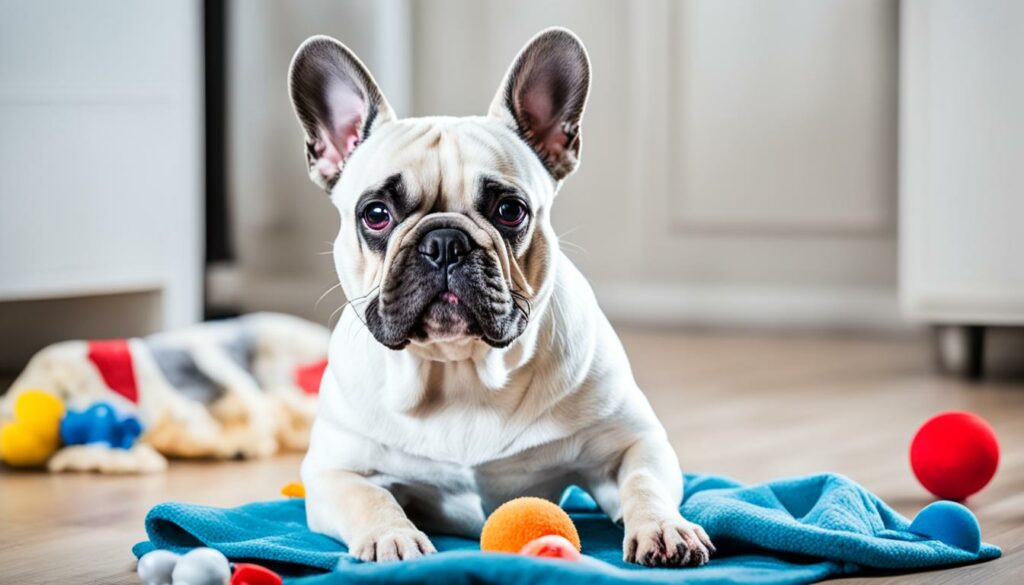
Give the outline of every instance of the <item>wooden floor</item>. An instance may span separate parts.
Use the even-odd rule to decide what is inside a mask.
[[[622,333],[640,384],[647,391],[687,470],[727,474],[749,483],[794,474],[836,471],[858,480],[909,517],[931,500],[912,476],[907,459],[908,444],[917,426],[932,414],[945,409],[970,409],[989,419],[1000,436],[1003,452],[1000,470],[992,484],[968,503],[981,520],[985,540],[1003,547],[1005,557],[990,563],[945,571],[844,581],[871,583],[1024,583],[1024,380],[968,384],[934,374],[925,344],[921,340],[712,334],[624,329]],[[211,463],[174,463],[166,475],[133,478],[0,472],[0,583],[137,584],[129,546],[143,538],[143,516],[152,505],[170,499],[225,506],[276,497],[281,484],[297,478],[298,456],[255,462]]]

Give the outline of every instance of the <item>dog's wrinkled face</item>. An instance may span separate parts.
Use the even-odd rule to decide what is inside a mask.
[[[370,331],[382,344],[398,350],[410,342],[429,343],[478,338],[493,346],[506,346],[522,332],[528,319],[531,295],[550,263],[548,209],[554,185],[525,144],[518,156],[502,157],[497,154],[519,149],[521,140],[498,124],[485,120],[431,119],[395,122],[378,130],[379,134],[356,150],[333,194],[344,220],[335,249],[335,261],[344,283],[365,300],[357,301]]]
[[[471,346],[479,341],[493,347],[506,347],[526,329],[532,308],[550,283],[557,243],[549,222],[549,209],[560,182],[577,167],[579,151],[579,127],[589,87],[589,63],[577,37],[563,29],[550,29],[535,37],[517,56],[496,96],[488,116],[463,118],[421,118],[398,120],[366,69],[346,47],[327,37],[312,37],[296,52],[290,75],[292,100],[306,135],[307,160],[312,180],[328,189],[342,219],[334,248],[335,264],[344,292],[376,339],[387,347]]]

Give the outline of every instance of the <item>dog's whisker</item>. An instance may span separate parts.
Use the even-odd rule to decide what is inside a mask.
[[[584,254],[589,254],[588,250],[582,246],[570,241],[560,239],[559,242],[560,247],[567,247],[572,250],[580,252]]]
[[[367,299],[372,295],[378,292],[380,287],[378,286],[371,289],[365,294],[359,297],[355,297],[348,300],[334,311],[329,318],[329,322],[334,319],[335,315],[337,315],[346,308],[351,305],[354,305],[359,302],[369,302],[373,299]],[[359,315],[358,311],[355,311],[355,314],[364,327],[368,327],[363,317]]]
[[[359,313],[358,311],[354,311],[354,314],[357,320],[359,321],[363,328],[369,330],[368,325],[365,320]]]
[[[513,298],[513,303],[519,311],[523,313],[524,317],[528,320],[532,311],[532,304],[529,298],[524,294],[514,289],[510,289],[510,294]],[[525,303],[527,308],[524,310],[519,303],[515,302],[517,299]]]
[[[559,234],[556,234],[556,239],[560,240],[566,236],[570,235],[581,229],[584,226],[579,225],[572,227]]]
[[[317,300],[314,305],[314,309],[317,309],[326,296],[341,286],[341,283],[339,282],[326,290]]]
[[[334,310],[331,314],[328,319],[328,326],[333,329],[337,325],[337,321],[335,321],[335,316],[338,316],[339,312],[343,310],[347,306],[347,302]]]

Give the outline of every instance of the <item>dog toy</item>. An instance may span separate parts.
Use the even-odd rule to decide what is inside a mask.
[[[910,525],[909,531],[919,535],[938,540],[950,545],[976,554],[980,550],[981,542],[981,532],[979,523],[973,513],[963,505],[949,501],[939,501],[928,505],[919,512]]]
[[[281,495],[290,498],[305,498],[305,490],[304,485],[300,482],[291,482],[282,487],[280,491]]]
[[[245,563],[237,563],[233,565],[233,572],[230,585],[282,585],[283,581],[279,575],[272,571],[264,567],[258,565]]]
[[[140,558],[137,565],[137,573],[145,585],[282,585],[282,578],[274,572],[264,567],[248,563],[231,564],[221,552],[211,548],[196,548],[181,556],[166,550],[156,550],[148,553]]]
[[[923,424],[913,439],[910,451],[911,466],[920,483],[931,493],[942,499],[961,501],[984,488],[995,474],[999,459],[999,444],[994,431],[986,421],[976,414],[962,411],[951,411],[936,415]]]
[[[110,404],[103,402],[96,402],[83,411],[69,411],[60,425],[60,435],[65,445],[80,445],[102,443],[118,449],[130,449],[142,431],[142,427],[137,417],[129,414],[121,416]]]
[[[294,378],[295,384],[303,390],[308,395],[318,395],[322,378],[329,361],[325,357],[324,359],[309,363],[296,366],[294,374]]]
[[[582,556],[572,542],[559,535],[550,534],[535,539],[527,543],[518,553],[522,555],[546,558],[555,558],[572,561],[580,561]]]
[[[115,448],[103,443],[65,446],[58,450],[47,462],[47,469],[52,472],[97,472],[107,474],[146,474],[164,472],[168,466],[166,458],[146,443],[138,442],[129,449]]]
[[[330,332],[326,327],[284,314],[258,313],[229,319],[191,325],[176,331],[123,339],[62,341],[40,349],[6,391],[0,386],[0,411],[7,418],[20,395],[39,386],[64,400],[68,406],[81,410],[100,400],[114,406],[118,413],[134,413],[145,426],[144,442],[163,455],[187,458],[255,458],[269,456],[281,449],[305,452],[308,446],[310,430],[316,414],[317,393],[325,366]],[[17,451],[23,449],[20,435],[11,439]]]
[[[140,558],[137,564],[137,573],[145,585],[167,585],[171,583],[172,579],[172,574],[180,555],[164,550],[155,550],[146,554]]]
[[[523,550],[526,545],[543,536],[556,535],[565,538],[577,552],[582,550],[578,531],[567,513],[555,504],[542,498],[530,497],[522,497],[508,501],[496,509],[486,521],[481,533],[481,551],[517,553]]]
[[[0,460],[13,467],[30,467],[42,465],[58,449],[60,442],[59,431],[61,419],[64,415],[64,404],[59,398],[41,390],[28,390],[19,395],[15,401],[13,408],[13,420],[0,428]]]
[[[229,561],[221,552],[211,548],[195,548],[180,557],[173,568],[171,581],[172,585],[224,585],[229,582],[231,575],[231,569]]]

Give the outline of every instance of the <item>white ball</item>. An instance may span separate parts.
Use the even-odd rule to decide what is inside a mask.
[[[178,555],[166,550],[154,550],[140,558],[137,564],[137,573],[145,585],[172,585],[172,572],[179,558]]]
[[[172,585],[225,585],[230,582],[231,571],[228,559],[219,551],[209,548],[196,548],[181,557],[174,568],[172,575]]]

